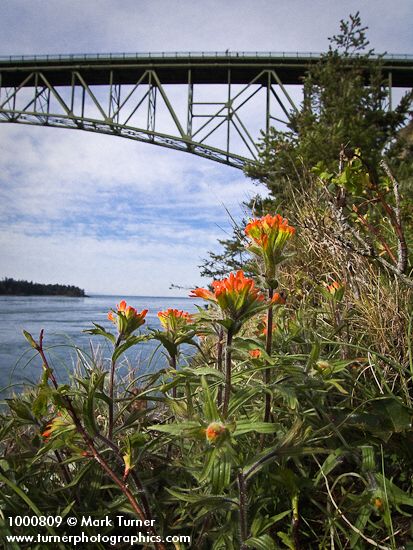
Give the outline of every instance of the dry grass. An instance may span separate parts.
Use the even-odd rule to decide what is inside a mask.
[[[292,211],[290,217],[297,230],[296,237],[292,243],[293,255],[283,267],[280,276],[280,285],[289,291],[291,300],[304,308],[313,309],[321,305],[322,295],[316,288],[336,280],[344,284],[346,288],[343,302],[340,306],[347,323],[347,336],[350,340],[388,356],[407,369],[409,361],[408,352],[408,326],[413,304],[413,291],[372,259],[361,255],[352,246],[351,240],[347,247],[342,237],[343,231],[326,201],[322,189],[316,197],[313,188],[311,195],[301,190],[292,194]]]

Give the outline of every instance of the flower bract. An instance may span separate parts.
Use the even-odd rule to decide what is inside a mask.
[[[166,310],[159,312],[158,315],[163,330],[153,331],[153,337],[161,342],[167,350],[171,357],[176,357],[178,353],[178,349],[181,344],[191,344],[195,345],[193,339],[195,335],[193,316],[186,312],[179,310],[170,308]]]
[[[264,265],[264,275],[268,283],[274,280],[276,267],[284,258],[283,251],[287,242],[295,233],[295,229],[288,224],[288,220],[279,215],[271,216],[269,214],[258,219],[254,219],[249,222],[244,230],[251,242],[247,249],[262,260]]]
[[[158,313],[158,317],[164,329],[171,332],[175,332],[181,329],[185,328],[193,322],[192,316],[187,312],[181,311],[174,309],[169,308],[168,310],[162,311]]]
[[[190,296],[204,299],[219,306],[226,318],[235,322],[244,320],[266,307],[264,295],[256,288],[253,279],[245,277],[244,273],[240,270],[236,274],[232,273],[226,278],[212,283],[213,291],[202,288],[197,288],[193,290]]]
[[[72,431],[76,428],[75,427],[71,419],[65,414],[58,413],[57,416],[50,421],[49,422],[42,433],[42,437],[43,437],[45,441],[48,441],[50,437],[54,434],[61,434],[65,432]]]
[[[208,425],[208,426],[205,431],[206,438],[209,443],[214,443],[222,437],[227,431],[227,429],[224,424],[223,424],[219,422],[213,422]]]
[[[116,311],[113,310],[108,312],[108,319],[114,323],[117,327],[120,335],[125,338],[145,323],[145,317],[148,311],[147,308],[138,313],[136,309],[131,306],[128,306],[125,300],[122,300],[116,307]]]
[[[327,297],[339,302],[343,297],[345,289],[345,288],[344,284],[340,282],[335,280],[330,284],[325,284],[325,289],[327,292]]]

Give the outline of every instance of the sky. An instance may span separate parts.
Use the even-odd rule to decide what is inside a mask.
[[[46,283],[76,284],[90,293],[163,296],[187,295],[188,291],[169,288],[172,283],[188,287],[208,284],[207,280],[200,278],[198,267],[209,250],[217,250],[217,239],[226,237],[231,227],[227,210],[238,220],[243,214],[242,203],[261,190],[239,170],[188,154],[120,138],[78,131],[13,124],[0,124],[0,275]],[[326,0],[87,0],[1,0],[0,55],[79,53],[179,51],[326,51],[329,37],[337,33],[340,20],[359,10],[372,47],[378,52],[413,53],[413,4],[412,0]],[[248,116],[253,120],[258,113],[250,112]]]

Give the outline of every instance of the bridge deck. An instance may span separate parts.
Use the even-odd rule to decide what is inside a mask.
[[[36,71],[47,73],[49,82],[55,86],[71,86],[71,72],[81,70],[89,85],[107,84],[110,77],[113,83],[134,84],[147,69],[156,70],[163,84],[187,84],[189,76],[193,84],[228,84],[229,69],[232,84],[245,84],[257,75],[257,69],[265,71],[275,70],[284,84],[301,84],[304,76],[310,65],[320,60],[321,54],[312,53],[226,52],[165,53],[129,54],[88,54],[0,57],[1,86],[19,86],[22,82],[22,77]],[[391,86],[396,87],[413,87],[413,56],[400,54],[382,56],[383,73],[386,78],[391,74]]]

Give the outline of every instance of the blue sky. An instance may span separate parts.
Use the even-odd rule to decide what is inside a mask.
[[[257,187],[239,171],[195,156],[123,139],[76,131],[2,123],[0,127],[0,232],[1,276],[80,285],[90,293],[161,295],[178,294],[168,289],[171,282],[186,285],[207,284],[199,277],[198,266],[208,250],[216,248],[216,238],[223,238],[230,225],[225,207],[237,217],[242,215],[241,202],[257,193]],[[91,52],[201,51],[324,51],[328,45],[327,37],[337,33],[339,20],[359,9],[372,46],[379,52],[413,53],[412,19],[413,4],[412,0],[396,0],[390,5],[387,0],[342,1],[328,0],[228,0],[224,1],[158,0],[30,0],[2,0],[2,16],[0,22],[0,55]]]

